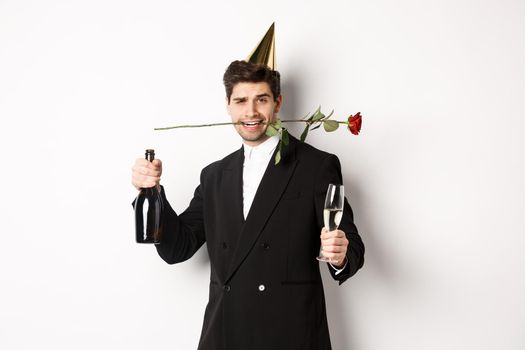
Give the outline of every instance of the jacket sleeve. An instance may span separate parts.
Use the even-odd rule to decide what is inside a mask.
[[[205,236],[203,220],[203,201],[201,189],[201,185],[199,185],[194,192],[194,196],[189,206],[180,216],[173,210],[168,201],[163,187],[161,185],[161,194],[163,203],[162,220],[162,235],[161,242],[155,246],[160,257],[169,264],[173,264],[182,262],[192,257],[205,241]]]
[[[343,214],[339,228],[340,230],[344,231],[349,242],[347,253],[347,263],[344,269],[336,275],[334,269],[329,266],[330,275],[341,284],[356,273],[364,265],[364,256],[365,248],[353,220],[353,213],[346,196],[345,198]],[[315,202],[318,226],[321,228],[324,226],[323,217],[324,202],[327,189],[329,183],[338,184],[343,184],[342,180],[341,167],[339,160],[335,155],[330,155],[324,159],[319,169],[316,177]]]

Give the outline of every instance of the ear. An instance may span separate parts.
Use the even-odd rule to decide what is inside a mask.
[[[274,109],[274,113],[278,113],[282,105],[283,98],[282,95],[280,95],[277,97],[276,104]]]

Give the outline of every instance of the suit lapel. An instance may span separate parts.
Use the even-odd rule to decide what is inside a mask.
[[[224,221],[229,229],[231,234],[235,234],[235,237],[232,237],[232,242],[236,242],[237,235],[235,233],[240,231],[244,222],[243,209],[243,181],[242,176],[244,157],[244,150],[242,148],[236,152],[230,162],[223,168],[222,172],[220,188],[220,198],[225,199],[228,204],[220,208]]]
[[[244,152],[242,147],[232,155],[232,156],[222,167],[220,179],[217,185],[218,186],[217,199],[212,216],[216,216],[219,220],[221,227],[220,236],[215,243],[223,249],[222,247],[230,246],[233,252],[244,224],[243,210],[242,177],[242,173],[244,158]],[[221,255],[221,260],[214,265],[215,271],[220,281],[224,281],[224,277],[227,275],[231,260],[232,253]]]
[[[242,230],[227,273],[226,282],[230,279],[249,253],[265,226],[268,220],[287,186],[296,166],[296,161],[293,153],[295,140],[291,139],[289,145],[283,149],[282,155],[282,159],[279,165],[275,165],[274,159],[275,153],[272,157],[257,190],[255,197]],[[241,176],[240,194],[241,202],[241,216],[242,214],[242,163],[240,167]]]

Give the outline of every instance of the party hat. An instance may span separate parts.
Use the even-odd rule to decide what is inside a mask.
[[[275,38],[274,31],[275,23],[272,24],[262,39],[245,61],[253,63],[265,64],[274,71],[276,67],[275,58]]]

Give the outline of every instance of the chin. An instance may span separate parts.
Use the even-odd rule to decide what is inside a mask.
[[[252,142],[265,141],[268,137],[265,135],[267,134],[262,134],[258,135],[253,135],[249,136],[245,135],[241,135],[241,136],[244,141]]]

